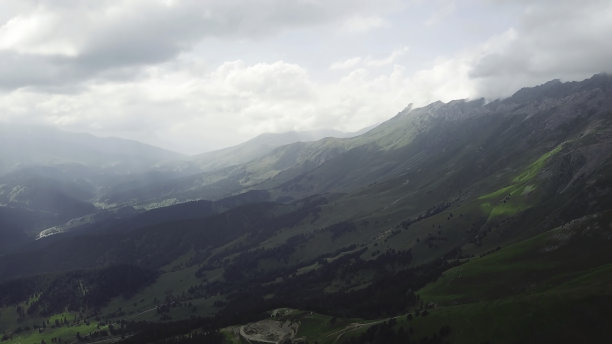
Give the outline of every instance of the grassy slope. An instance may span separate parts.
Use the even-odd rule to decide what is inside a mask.
[[[598,216],[582,219],[515,244],[447,271],[439,280],[418,292],[425,302],[435,302],[437,307],[430,310],[428,316],[407,320],[404,316],[397,318],[398,326],[415,329],[415,338],[431,335],[445,325],[452,327],[451,342],[499,342],[544,341],[551,338],[561,338],[579,341],[585,336],[594,340],[603,333],[610,314],[612,275],[612,252],[609,248],[610,222],[612,214],[607,213]],[[330,316],[300,312],[299,320],[302,324],[298,335],[321,343],[334,342],[341,330],[346,328],[354,319],[337,319],[334,323]],[[116,300],[106,309],[111,310],[118,306],[135,311],[144,305],[137,304],[139,300],[146,297],[150,298],[164,293],[164,287],[174,287],[174,292],[180,292],[172,281],[195,282],[189,268],[174,271],[188,255],[167,267],[157,283],[130,299]],[[12,342],[40,342],[40,339],[58,336],[72,339],[77,331],[86,334],[95,328],[76,327],[48,330],[42,334],[32,331],[16,336]],[[359,334],[368,327],[364,326],[347,331],[341,338]],[[173,318],[182,318],[189,315],[180,313],[181,309],[171,311]],[[159,315],[153,313],[136,319],[158,320]]]
[[[465,264],[449,270],[437,281],[423,288],[419,293],[423,301],[438,304],[426,317],[419,317],[414,322],[414,327],[425,333],[433,331],[441,324],[449,324],[453,330],[451,342],[468,343],[489,341],[499,343],[566,341],[575,342],[603,339],[608,320],[612,315],[612,252],[610,248],[610,223],[611,213],[582,219],[502,249],[485,257],[476,258]]]
[[[532,206],[535,198],[532,194],[537,187],[534,183],[534,179],[545,166],[551,157],[560,152],[564,145],[563,142],[550,151],[544,154],[525,168],[521,173],[512,179],[512,184],[501,188],[490,193],[477,197],[484,202],[480,205],[483,211],[489,214],[489,219],[502,216],[514,215]]]
[[[362,258],[375,257],[373,253],[390,248],[404,250],[411,247],[417,256],[417,262],[425,261],[452,248],[451,243],[465,241],[464,234],[455,228],[469,228],[470,224],[478,222],[480,218],[490,216],[491,210],[483,211],[481,204],[484,201],[491,202],[498,208],[511,205],[516,202],[536,202],[534,195],[530,199],[525,190],[531,190],[534,178],[552,156],[559,152],[563,144],[535,159],[522,170],[515,171],[497,182],[497,184],[511,181],[517,183],[472,200],[413,225],[407,230],[402,230],[387,242],[388,232],[398,229],[394,225],[405,218],[403,207],[398,204],[388,214],[385,210],[389,204],[388,200],[398,197],[404,190],[400,188],[389,195],[382,195],[380,204],[375,212],[380,212],[380,222],[371,219],[370,226],[358,226],[356,231],[332,241],[329,233],[321,232],[315,234],[303,248],[298,248],[291,258],[290,264],[295,264],[333,251],[337,248],[354,243],[370,247]],[[161,316],[151,309],[157,304],[163,304],[166,296],[170,294],[179,295],[203,280],[194,277],[195,267],[184,267],[190,253],[161,270],[166,270],[156,282],[128,300],[115,299],[102,313],[116,313],[120,308],[123,312],[123,316],[129,319],[159,321]],[[322,208],[322,219],[316,222],[321,226],[330,225],[347,217],[351,217],[362,208],[366,211],[363,200],[358,196],[335,198]],[[292,235],[311,231],[314,220],[308,217],[304,226],[299,226],[278,232],[262,243],[260,247],[274,247],[280,245]],[[220,298],[214,297],[203,299],[193,299],[189,300],[198,308],[196,314],[207,315],[213,310],[212,303]],[[169,315],[173,319],[187,318],[193,313],[182,308],[171,308]],[[432,232],[441,233],[442,240],[436,241],[426,240]],[[517,193],[511,190],[512,198],[505,202],[506,189],[517,189]],[[214,272],[208,279],[216,280],[222,272]],[[349,210],[349,214],[342,214],[342,209]],[[372,197],[372,192],[365,192],[368,198]],[[432,247],[427,247],[430,241],[434,243]],[[449,218],[450,213],[456,214]],[[208,312],[201,313],[206,308]]]
[[[48,328],[39,333],[39,329],[24,332],[14,335],[12,339],[2,342],[8,344],[31,343],[41,343],[43,339],[46,343],[51,343],[51,338],[61,338],[63,342],[67,342],[70,343],[76,341],[76,334],[77,332],[83,336],[95,331],[100,331],[107,330],[109,326],[101,326],[98,328],[98,323],[90,323],[89,325],[85,324],[55,328]]]

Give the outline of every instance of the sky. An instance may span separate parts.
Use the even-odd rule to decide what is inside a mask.
[[[605,0],[283,0],[1,0],[0,5],[0,123],[48,125],[66,130],[132,139],[190,155],[237,144],[262,133],[332,129],[352,132],[388,119],[409,105],[423,106],[434,101],[485,97],[487,101],[508,96],[523,86],[533,86],[556,78],[565,81],[585,79],[596,73],[612,71],[612,1]]]

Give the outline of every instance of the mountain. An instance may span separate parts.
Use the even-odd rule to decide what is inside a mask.
[[[312,131],[298,132],[294,131],[281,133],[270,133],[262,134],[252,139],[238,145],[223,149],[205,153],[195,156],[194,160],[203,171],[208,171],[236,165],[243,164],[261,157],[278,147],[297,142],[306,142],[315,141],[327,137],[334,137],[338,138],[355,136],[359,133],[348,133],[332,130],[322,130],[320,131]]]
[[[26,166],[51,166],[76,164],[88,167],[123,173],[136,173],[150,170],[152,166],[157,166],[166,161],[181,160],[183,155],[133,141],[114,138],[101,138],[89,134],[68,132],[49,127],[8,124],[0,124],[0,175]]]
[[[413,123],[413,118],[408,115],[409,119],[398,119],[401,128],[389,134],[397,123],[393,120],[374,129],[369,130],[364,134],[349,138],[337,138],[329,137],[313,142],[296,142],[281,146],[258,158],[244,163],[182,177],[174,180],[169,180],[153,185],[138,186],[128,189],[123,188],[115,192],[109,192],[104,200],[106,203],[157,204],[162,203],[170,198],[177,202],[182,202],[199,199],[218,199],[253,189],[267,189],[281,184],[298,175],[313,170],[328,160],[344,153],[352,149],[365,149],[370,146],[378,146],[401,145],[402,140],[409,140],[415,133],[418,123]],[[410,112],[406,110],[403,114]]]
[[[164,180],[153,188],[142,186],[107,195],[105,201],[124,207],[126,213],[102,215],[95,221],[75,225],[72,230],[7,249],[0,260],[0,314],[20,314],[18,323],[0,317],[0,326],[13,341],[31,341],[42,332],[68,340],[78,332],[93,340],[104,330],[111,342],[126,336],[125,342],[185,342],[202,336],[217,342],[264,339],[278,325],[291,339],[325,343],[410,342],[536,342],[573,340],[600,341],[606,338],[605,326],[612,307],[611,279],[612,197],[612,76],[601,74],[580,82],[553,82],[517,91],[513,96],[490,102],[480,99],[433,103],[423,108],[407,109],[362,135],[349,138],[329,138],[280,146],[254,160],[216,170]],[[47,331],[18,330],[67,314],[76,321]],[[148,203],[171,204],[146,211],[134,211],[130,206]],[[133,289],[115,282],[131,271],[135,278]],[[105,294],[100,286],[117,285]],[[87,290],[95,291],[96,300],[89,299]],[[86,320],[100,329],[86,328]],[[79,200],[80,193],[65,193]]]
[[[245,190],[245,186],[253,183],[241,180],[244,173],[244,169],[265,157],[271,155],[279,147],[296,145],[301,146],[323,138],[342,138],[356,136],[371,129],[366,128],[355,133],[347,133],[331,130],[324,131],[292,132],[260,135],[250,140],[235,146],[198,155],[180,165],[177,169],[185,171],[193,171],[179,178],[160,180],[156,180],[150,183],[132,183],[128,185],[121,185],[107,192],[103,199],[105,203],[111,204],[126,203],[148,207],[156,207],[162,204],[177,203],[201,199],[219,199]]]
[[[456,101],[445,104],[438,102],[423,108],[413,110],[407,109],[388,121],[360,136],[342,139],[328,138],[314,142],[299,142],[279,147],[258,159],[239,165],[194,175],[160,184],[145,190],[140,189],[124,190],[118,193],[109,193],[107,202],[159,203],[166,199],[172,198],[180,202],[198,199],[218,199],[248,190],[257,189],[273,190],[273,194],[282,199],[303,197],[321,192],[349,190],[367,183],[403,174],[407,170],[425,162],[433,164],[432,159],[440,159],[439,152],[454,160],[463,144],[469,146],[461,152],[470,155],[470,159],[480,159],[481,146],[493,142],[501,129],[498,125],[509,125],[514,131],[505,130],[505,143],[495,143],[501,151],[488,150],[491,160],[502,153],[517,155],[526,149],[525,138],[535,142],[537,147],[552,144],[541,141],[549,136],[539,137],[540,130],[555,131],[556,135],[569,135],[564,131],[572,127],[572,121],[579,121],[587,117],[588,108],[581,108],[572,116],[572,112],[578,103],[592,107],[596,105],[589,97],[606,97],[596,94],[606,87],[606,76],[596,76],[584,82],[560,84],[553,82],[534,88],[531,93],[522,89],[508,99],[485,104],[484,100]],[[463,131],[453,129],[455,125],[465,126]],[[559,114],[552,116],[556,106],[560,108]],[[528,127],[524,122],[528,122],[538,128]],[[598,113],[599,117],[605,118],[606,113]],[[566,99],[570,97],[583,99]]]
[[[28,211],[36,220],[19,227],[28,236],[36,236],[41,230],[64,223],[72,219],[95,213],[99,210],[95,205],[101,195],[114,187],[128,183],[173,179],[185,173],[168,167],[171,162],[182,161],[185,157],[179,154],[133,141],[113,138],[100,138],[89,134],[66,132],[49,127],[8,124],[1,124],[0,129],[0,206]]]

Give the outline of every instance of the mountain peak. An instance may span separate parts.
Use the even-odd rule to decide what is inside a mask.
[[[606,73],[594,74],[591,78],[582,81],[564,82],[558,79],[554,79],[537,86],[531,87],[525,87],[520,89],[507,99],[507,101],[517,103],[524,102],[528,102],[540,99],[551,98],[562,98],[576,91],[584,91],[598,88],[601,89],[607,89],[612,88],[612,75]]]

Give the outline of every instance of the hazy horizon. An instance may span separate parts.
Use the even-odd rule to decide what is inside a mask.
[[[45,125],[65,130],[134,140],[186,154],[196,154],[238,144],[263,133],[322,130],[355,131],[390,118],[411,103],[416,107],[440,100],[506,97],[523,86],[533,86],[556,78],[565,81],[582,80],[596,73],[612,71],[612,49],[607,41],[612,34],[612,4],[605,1],[544,1],[535,3],[485,0],[461,1],[324,1],[153,1],[49,2],[29,0],[1,2],[0,16],[0,122]]]

